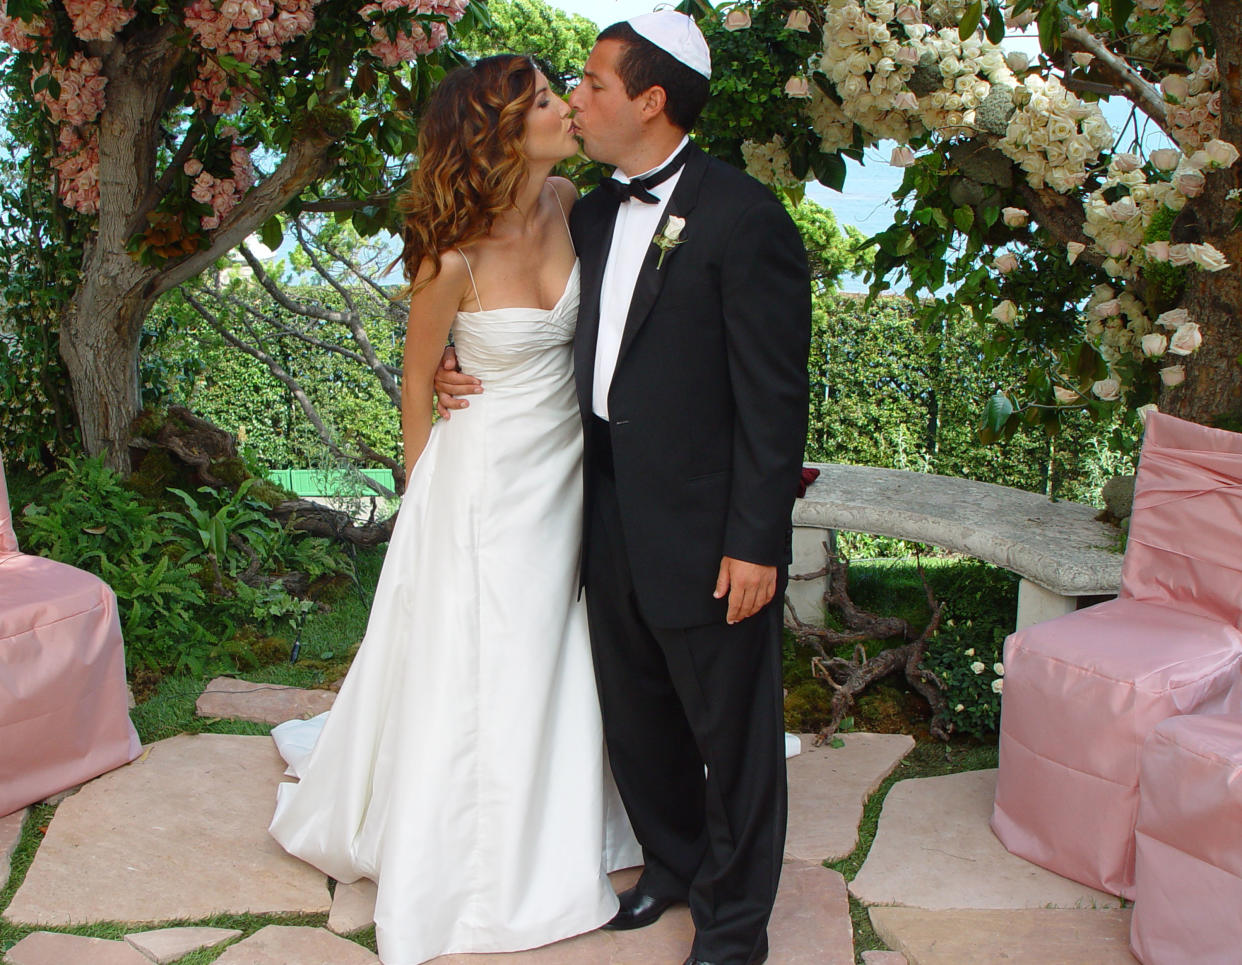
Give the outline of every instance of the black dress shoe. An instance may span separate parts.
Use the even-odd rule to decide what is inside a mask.
[[[611,920],[601,927],[606,930],[627,930],[641,928],[653,923],[671,906],[677,903],[676,899],[655,897],[645,894],[634,887],[622,892],[618,895],[620,905],[619,910]]]

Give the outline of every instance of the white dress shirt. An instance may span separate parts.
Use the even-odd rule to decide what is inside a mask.
[[[649,190],[660,200],[654,204],[631,200],[622,202],[619,206],[608,257],[601,282],[599,324],[594,367],[592,409],[597,416],[608,420],[608,395],[637,278],[652,241],[656,235],[667,203],[680,177],[680,170]],[[672,153],[662,162],[636,178],[646,177],[666,166],[688,144],[688,137],[684,137]],[[617,170],[612,176],[623,183],[632,180]]]

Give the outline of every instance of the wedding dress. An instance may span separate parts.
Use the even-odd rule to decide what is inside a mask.
[[[594,929],[614,915],[618,903],[605,873],[642,862],[607,768],[584,609],[576,594],[581,524],[581,422],[573,382],[571,346],[579,296],[577,264],[553,309],[507,308],[458,313],[453,333],[461,368],[480,377],[486,389],[449,420],[437,423],[409,479],[379,581],[364,641],[330,714],[280,725],[272,732],[298,783],[281,783],[271,832],[285,849],[343,883],[367,877],[379,884],[375,916],[380,955],[385,965],[414,965],[447,953],[509,951],[535,947]]]

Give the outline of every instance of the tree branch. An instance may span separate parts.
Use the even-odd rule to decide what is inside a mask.
[[[357,454],[347,453],[341,448],[325,425],[315,406],[299,382],[271,356],[256,346],[248,344],[229,331],[219,319],[186,288],[181,287],[182,295],[199,314],[225,341],[264,364],[272,374],[276,378],[286,386],[328,450],[340,459],[353,463],[362,461]],[[364,482],[378,494],[387,498],[393,497],[395,493],[371,478],[363,475]]]
[[[1160,89],[1144,79],[1127,61],[1110,50],[1100,39],[1081,27],[1065,25],[1062,30],[1061,37],[1066,50],[1088,52],[1095,56],[1104,72],[1112,78],[1118,90],[1164,130],[1168,132],[1167,109]]]
[[[380,206],[389,204],[396,194],[392,191],[362,199],[342,198],[331,198],[305,202],[300,205],[302,211],[317,213],[326,213],[355,210],[370,206]]]

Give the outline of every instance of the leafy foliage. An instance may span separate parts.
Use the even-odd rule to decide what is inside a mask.
[[[979,433],[984,427],[976,414],[978,398],[988,398],[1024,376],[1014,359],[989,351],[988,334],[966,319],[919,328],[917,307],[905,299],[889,296],[870,301],[857,296],[842,295],[817,298],[814,315],[810,367],[812,385],[806,453],[808,460],[879,466],[978,479],[1074,500],[1093,502],[1109,474],[1132,471],[1128,458],[1101,460],[1101,453],[1112,449],[1128,451],[1134,446],[1138,428],[1122,413],[1117,418],[1092,410],[1062,415],[1063,434],[1008,435],[998,447],[979,446]]]
[[[110,585],[117,597],[129,666],[168,671],[234,670],[253,660],[247,643],[256,631],[271,631],[280,620],[307,612],[312,602],[292,596],[280,578],[241,579],[242,561],[255,561],[278,574],[300,569],[311,579],[350,572],[350,563],[324,541],[279,528],[245,504],[245,492],[224,499],[207,489],[201,503],[186,492],[184,512],[166,511],[127,488],[116,474],[97,459],[68,459],[63,469],[44,477],[34,500],[14,516],[24,550],[91,571]]]

